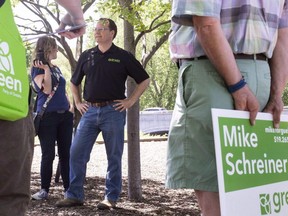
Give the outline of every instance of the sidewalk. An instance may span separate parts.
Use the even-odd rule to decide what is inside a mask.
[[[141,169],[141,175],[142,179],[150,179],[155,180],[160,182],[164,182],[165,177],[166,161],[167,141],[152,141],[150,142],[141,142],[140,145]],[[96,143],[92,150],[90,160],[87,165],[87,177],[99,176],[100,177],[105,177],[106,174],[107,164],[105,148],[104,144],[98,144]],[[32,165],[32,172],[40,173],[41,151],[40,145],[36,143],[34,150],[34,155]],[[122,169],[123,177],[128,177],[128,172],[127,143],[125,143],[122,161]],[[53,168],[55,174],[56,172],[58,161],[58,157],[55,157]]]

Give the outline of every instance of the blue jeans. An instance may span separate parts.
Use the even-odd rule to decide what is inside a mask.
[[[41,177],[41,189],[45,189],[48,193],[50,186],[53,170],[53,163],[55,156],[55,145],[57,140],[58,155],[59,157],[60,171],[63,183],[64,191],[68,190],[69,184],[69,160],[70,148],[72,140],[73,124],[73,115],[70,111],[65,111],[65,113],[49,112],[45,113],[40,123],[39,132],[38,136],[40,141],[41,149],[42,153],[41,164],[41,171],[40,169]]]
[[[68,190],[66,193],[67,198],[71,198],[83,201],[84,199],[84,185],[86,174],[86,167],[89,160],[91,151],[99,133],[102,131],[108,162],[107,172],[106,177],[105,198],[113,201],[117,201],[121,192],[122,184],[122,158],[124,143],[124,129],[126,118],[126,111],[122,112],[117,111],[113,108],[113,104],[102,107],[90,107],[82,117],[77,128],[70,152],[70,185]]]

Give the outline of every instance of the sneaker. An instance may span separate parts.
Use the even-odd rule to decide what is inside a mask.
[[[116,207],[116,202],[114,201],[108,200],[106,199],[104,200],[97,205],[97,208],[101,210],[104,210],[114,208]]]
[[[48,198],[48,194],[45,189],[41,189],[40,191],[36,193],[31,196],[32,200],[43,200]]]
[[[56,207],[68,207],[81,206],[83,205],[83,201],[82,201],[75,199],[70,198],[66,198],[64,199],[57,202],[56,201],[56,205],[55,203]]]

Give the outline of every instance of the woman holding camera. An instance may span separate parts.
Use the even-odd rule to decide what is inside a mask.
[[[32,195],[32,199],[37,200],[47,199],[49,191],[53,170],[53,161],[55,157],[55,145],[57,144],[60,168],[61,175],[65,192],[69,186],[69,155],[72,138],[73,124],[73,115],[69,110],[70,106],[65,89],[66,85],[66,82],[59,68],[51,62],[53,60],[57,58],[57,53],[58,51],[56,42],[54,38],[45,36],[38,39],[35,49],[35,58],[32,63],[31,74],[33,84],[37,93],[37,113],[40,113],[45,103],[47,106],[41,120],[38,133],[42,153],[40,174],[41,176],[41,190],[38,192]]]

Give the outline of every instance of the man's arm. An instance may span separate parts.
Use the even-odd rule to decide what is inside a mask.
[[[115,109],[121,111],[123,111],[133,106],[133,105],[140,97],[147,88],[149,86],[150,80],[149,78],[148,78],[137,85],[135,89],[132,93],[130,97],[123,100],[115,100],[115,102],[119,102],[118,103],[114,105]]]
[[[274,127],[278,128],[280,121],[280,115],[283,109],[282,94],[284,90],[288,80],[288,51],[287,53],[288,47],[288,28],[278,29],[278,39],[274,50],[273,55],[269,62],[271,73],[271,80],[270,97],[267,105],[263,111],[272,113],[274,122]]]
[[[82,8],[81,7],[81,0],[55,0],[58,4],[65,8],[68,13],[62,20],[61,22],[64,22],[64,24],[73,26],[74,25],[79,25],[85,23],[84,21]]]
[[[75,26],[85,24],[85,22],[82,8],[81,7],[81,0],[55,0],[57,3],[66,9],[67,13],[61,20],[60,24],[57,30],[64,30],[67,25],[70,26]],[[86,29],[84,26],[76,31],[72,31],[61,33],[59,35],[64,36],[70,39],[81,36],[85,33]]]
[[[79,86],[74,85],[71,81],[70,83],[70,87],[73,97],[75,104],[76,107],[81,114],[82,115],[86,112],[88,108],[88,104],[84,103],[82,103],[81,95]]]
[[[212,63],[216,68],[220,75],[224,80],[227,85],[232,85],[237,83],[243,78],[237,66],[233,53],[229,44],[223,32],[221,27],[220,20],[212,17],[207,17],[193,16],[193,24],[197,34],[200,43],[206,54],[209,58]],[[256,122],[255,121],[259,107],[259,104],[256,97],[251,91],[247,85],[231,94],[234,100],[235,110],[244,110],[250,112],[250,121],[252,125]]]

